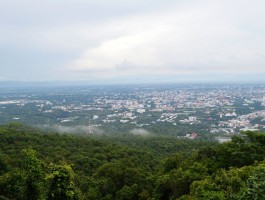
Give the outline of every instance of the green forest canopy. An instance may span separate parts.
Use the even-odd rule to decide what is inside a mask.
[[[13,123],[0,126],[0,199],[90,199],[109,200],[114,199],[121,200],[156,199],[161,200],[174,199],[230,199],[265,199],[265,189],[264,185],[265,179],[265,134],[260,132],[246,132],[234,137],[231,142],[221,144],[210,142],[182,139],[171,137],[145,137],[128,135],[108,136],[69,135],[54,133],[48,133],[34,128]]]

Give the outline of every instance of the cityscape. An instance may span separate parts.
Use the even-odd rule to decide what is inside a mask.
[[[124,86],[82,86],[62,87],[48,87],[40,89],[35,87],[20,89],[2,88],[0,98],[0,122],[3,124],[11,121],[16,122],[20,122],[25,124],[46,127],[56,127],[66,131],[68,127],[84,127],[81,129],[87,133],[103,133],[107,134],[116,132],[123,133],[129,132],[137,135],[154,134],[165,134],[194,139],[211,135],[226,136],[237,134],[241,131],[252,130],[265,130],[265,89],[263,85],[238,85],[160,85],[140,86],[136,85]]]

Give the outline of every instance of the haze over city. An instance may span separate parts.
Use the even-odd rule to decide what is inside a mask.
[[[264,10],[265,2],[261,0],[236,0],[230,1],[204,0],[200,1],[190,0],[173,1],[151,0],[142,1],[138,0],[123,1],[117,0],[100,0],[94,1],[86,0],[43,0],[39,1],[27,0],[3,0],[0,4],[0,81],[84,81],[88,83],[114,84],[134,83],[227,82],[264,82],[265,68],[265,15]]]

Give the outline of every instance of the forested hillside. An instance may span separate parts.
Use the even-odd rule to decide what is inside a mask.
[[[120,135],[104,135],[100,136],[86,135],[62,134],[47,132],[18,124],[8,124],[0,126],[0,199],[80,199],[119,200],[156,199],[160,200],[175,199],[187,200],[192,199],[221,199],[265,199],[265,134],[258,132],[246,132],[233,138],[231,142],[220,144],[172,137]]]

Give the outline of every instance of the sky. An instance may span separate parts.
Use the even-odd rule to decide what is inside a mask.
[[[83,81],[89,83],[162,83],[195,82],[255,82],[260,81],[265,82],[265,0],[259,0],[121,0],[0,0],[0,81]]]

